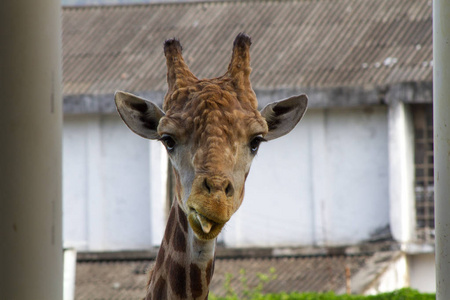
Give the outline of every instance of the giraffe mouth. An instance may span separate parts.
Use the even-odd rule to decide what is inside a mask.
[[[197,212],[196,210],[192,209],[189,214],[188,217],[189,222],[196,236],[203,240],[210,240],[216,238],[219,233],[220,233],[222,228],[223,228],[224,224],[218,223],[212,220]]]
[[[208,234],[211,230],[211,229],[214,224],[214,222],[201,215],[197,213],[196,216],[195,216],[198,222],[198,224],[199,222],[204,233]]]

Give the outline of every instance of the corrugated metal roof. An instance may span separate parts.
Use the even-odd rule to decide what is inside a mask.
[[[263,285],[262,293],[297,292],[319,292],[336,291],[341,289],[345,290],[346,282],[346,267],[350,269],[350,274],[356,274],[360,269],[364,267],[367,261],[372,256],[367,254],[350,256],[340,255],[309,256],[297,257],[278,257],[256,258],[236,259],[216,260],[216,266],[215,271],[211,285],[211,292],[220,296],[225,296],[227,291],[225,285],[227,274],[231,274],[230,286],[234,289],[237,294],[241,296],[246,287],[242,284],[242,280],[246,278],[249,289],[254,289],[261,281],[258,274],[267,274],[269,278],[273,275],[272,279]],[[269,272],[273,268],[273,273]],[[245,271],[244,275],[241,273]]]
[[[176,37],[180,39],[184,48],[184,57],[193,72],[199,78],[216,77],[225,73],[230,59],[233,39],[240,32],[245,32],[252,37],[252,84],[255,89],[354,86],[376,86],[404,82],[432,82],[432,0],[317,0],[268,1],[231,1],[203,3],[180,3],[119,6],[75,7],[63,9],[63,49],[64,95],[87,94],[111,94],[118,89],[135,92],[160,91],[166,88],[165,78],[166,70],[162,44],[166,38]]]
[[[253,289],[261,282],[257,274],[277,275],[263,285],[263,293],[294,292],[301,292],[313,291],[320,292],[346,290],[346,268],[350,269],[350,276],[354,275],[367,266],[373,264],[373,254],[361,254],[357,255],[325,255],[281,257],[237,258],[216,258],[214,275],[209,290],[217,296],[225,296],[227,291],[225,287],[226,277],[232,276],[229,286],[240,296],[246,287],[240,282],[245,276],[249,289]],[[103,261],[90,260],[78,262],[76,268],[76,292],[75,299],[79,300],[90,299],[141,299],[145,294],[145,288],[148,277],[148,269],[152,267],[153,261],[144,260],[140,261]],[[395,252],[385,255],[387,263],[395,257]],[[377,278],[380,272],[374,272],[373,278],[366,278],[369,282]],[[245,275],[242,275],[241,270],[245,270]],[[275,273],[269,272],[272,267]],[[377,258],[375,264],[380,264]],[[383,269],[380,265],[379,270]]]

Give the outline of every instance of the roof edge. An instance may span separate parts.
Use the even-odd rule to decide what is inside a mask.
[[[114,94],[112,93],[110,94],[93,94],[71,95],[64,95],[63,100],[63,109],[64,115],[93,114],[114,114],[117,112],[116,107],[114,101]],[[145,99],[147,99],[155,103],[161,108],[166,91],[156,91],[152,92],[141,92],[133,93]]]
[[[233,259],[256,258],[266,258],[270,257],[274,258],[291,257],[305,257],[328,256],[348,256],[371,255],[380,252],[392,252],[399,251],[399,245],[394,241],[383,241],[381,242],[363,243],[358,245],[338,246],[321,246],[275,247],[256,247],[230,248],[219,245],[216,250],[216,257],[219,259]],[[101,251],[81,251],[77,252],[77,261],[123,261],[154,260],[160,248],[155,247],[147,250]]]
[[[128,8],[150,6],[159,6],[182,5],[193,5],[216,4],[236,2],[248,2],[249,0],[244,1],[245,0],[209,0],[211,1],[205,0],[200,0],[182,1],[178,0],[169,2],[162,0],[157,0],[155,1],[143,3],[142,2],[130,3],[122,3],[108,4],[100,5],[102,4],[82,5],[63,5],[62,8],[64,10],[79,10],[86,9],[84,10],[95,9],[105,9],[124,8]],[[259,0],[250,0],[254,2]],[[276,1],[274,0],[265,0],[268,1]]]
[[[397,102],[402,102],[411,104],[426,103],[432,103],[433,93],[433,86],[432,82],[406,82],[383,86],[327,87],[309,87],[266,89],[254,89],[260,106],[263,107],[269,103],[300,94],[307,94],[309,99],[309,108],[325,108],[356,107],[380,105],[388,105]],[[87,95],[64,95],[64,114],[68,115],[79,114],[112,114],[116,113],[114,101],[114,94]],[[135,93],[136,95],[150,100],[161,107],[166,91],[144,91]]]

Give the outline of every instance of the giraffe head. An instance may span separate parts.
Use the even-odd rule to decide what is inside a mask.
[[[116,92],[115,101],[120,115],[129,128],[142,137],[161,141],[166,148],[173,166],[176,182],[176,196],[178,203],[188,218],[190,226],[197,237],[202,240],[213,240],[241,204],[244,196],[244,187],[251,163],[258,150],[261,142],[271,140],[284,135],[291,131],[301,119],[307,107],[307,95],[295,96],[281,101],[272,103],[259,111],[256,97],[250,83],[250,38],[244,34],[239,34],[234,41],[232,56],[227,72],[221,77],[210,79],[198,79],[191,73],[182,56],[182,49],[178,40],[172,39],[165,42],[164,51],[166,55],[168,91],[165,97],[162,111],[154,103],[125,92]]]

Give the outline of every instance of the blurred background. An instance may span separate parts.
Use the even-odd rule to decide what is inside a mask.
[[[295,94],[306,93],[310,99],[308,112],[295,130],[285,137],[262,145],[247,181],[244,202],[219,237],[218,256],[212,290],[216,294],[224,294],[223,283],[226,273],[238,275],[241,268],[246,268],[251,283],[258,280],[253,274],[275,268],[278,277],[265,286],[266,291],[329,291],[369,294],[410,286],[424,292],[435,291],[432,87],[432,0],[383,0],[201,1],[99,1],[63,0],[62,16],[64,120],[63,135],[63,247],[77,251],[76,281],[76,299],[87,299],[95,294],[142,298],[146,277],[145,272],[151,265],[161,240],[172,198],[172,174],[162,145],[141,138],[130,131],[116,113],[113,100],[114,90],[123,90],[140,95],[161,105],[166,89],[166,69],[162,46],[165,39],[178,37],[183,45],[183,55],[193,73],[200,78],[216,77],[224,74],[231,56],[232,42],[240,31],[252,36],[252,83],[261,107]]]

